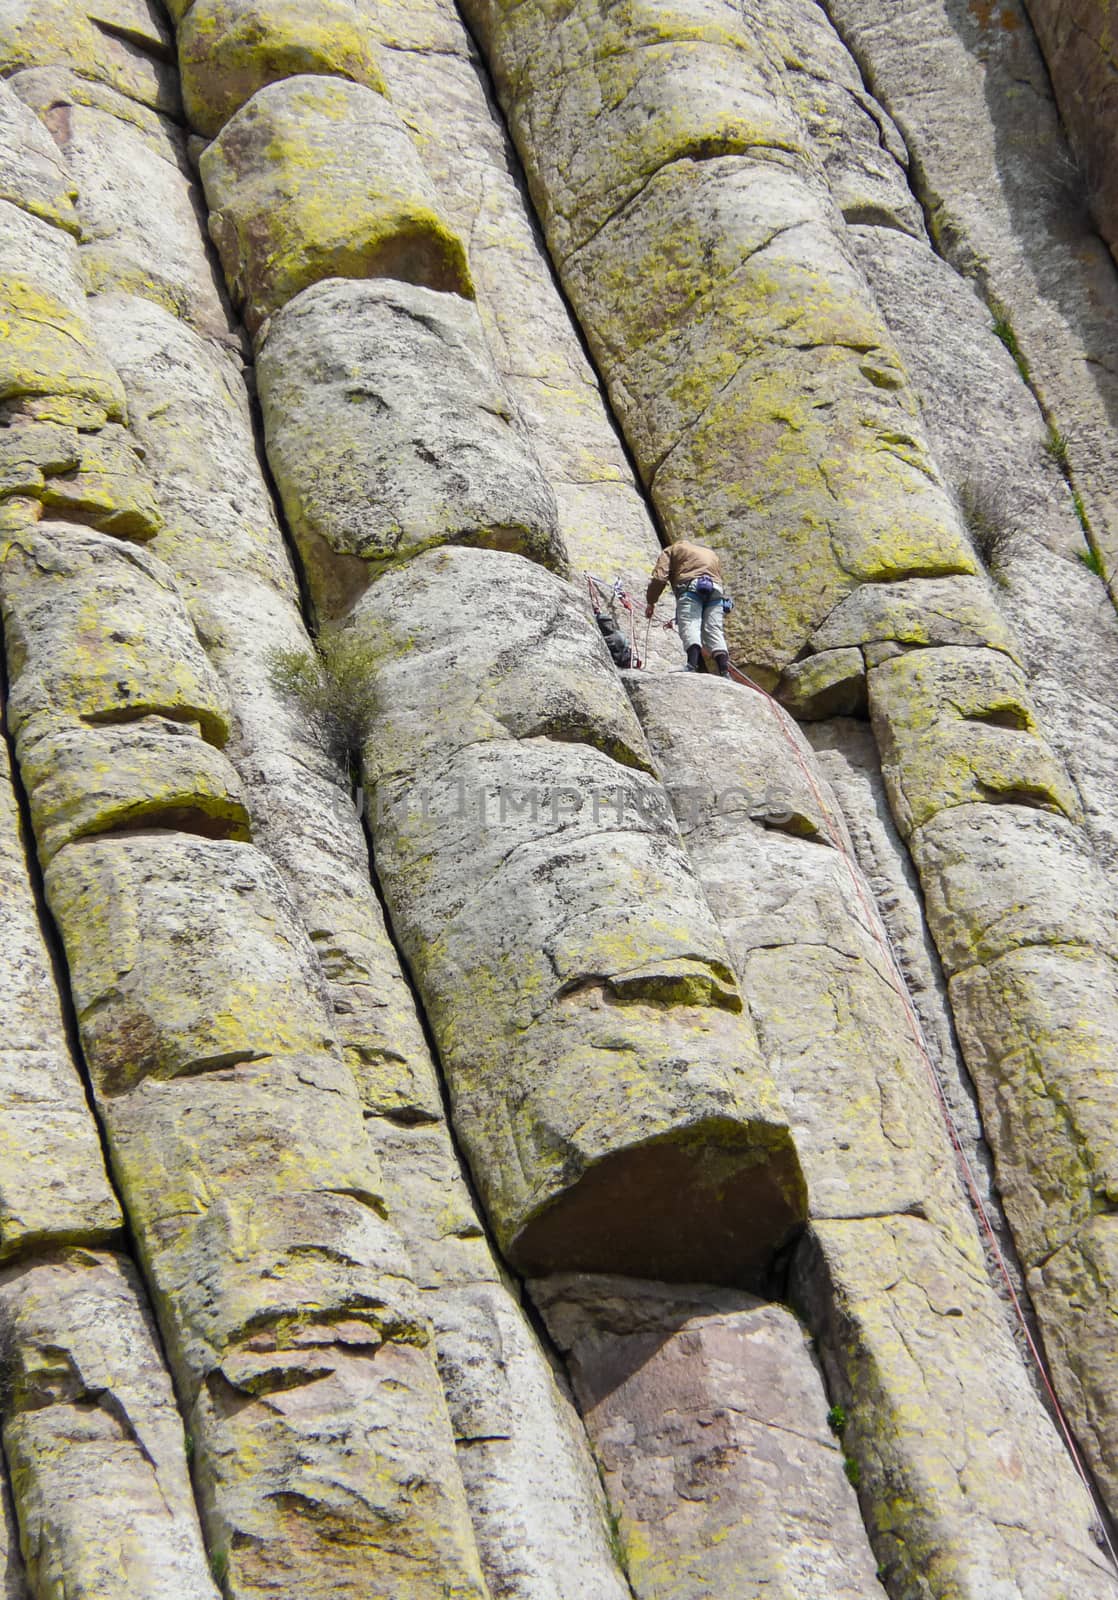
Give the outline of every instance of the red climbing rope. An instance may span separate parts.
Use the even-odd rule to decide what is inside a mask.
[[[783,738],[787,741],[817,803],[831,841],[847,866],[870,930],[882,952],[892,984],[905,1010],[911,1034],[934,1090],[962,1174],[970,1202],[980,1222],[991,1255],[997,1265],[1026,1344],[1075,1467],[1096,1513],[1095,1541],[1107,1550],[1114,1565],[1118,1568],[1118,1555],[1110,1538],[1093,1485],[1084,1466],[1064,1412],[1056,1394],[1043,1357],[1033,1337],[949,1103],[934,1066],[920,1020],[874,901],[870,899],[861,873],[835,825],[820,786],[786,722],[786,714],[773,697],[731,662],[731,676],[760,695],[772,710]]]

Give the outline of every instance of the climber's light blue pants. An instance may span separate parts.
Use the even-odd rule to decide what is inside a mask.
[[[689,588],[679,592],[676,597],[676,622],[681,642],[685,651],[692,645],[700,645],[710,654],[727,650],[723,627],[722,590],[716,587],[705,600]]]

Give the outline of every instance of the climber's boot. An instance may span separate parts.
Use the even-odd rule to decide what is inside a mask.
[[[702,654],[701,646],[697,644],[693,644],[687,648],[687,671],[694,672],[701,670]]]
[[[713,658],[716,664],[717,670],[720,677],[726,678],[730,677],[728,652],[724,651],[719,651],[714,653]]]

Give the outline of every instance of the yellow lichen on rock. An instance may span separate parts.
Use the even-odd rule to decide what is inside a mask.
[[[178,28],[179,57],[185,112],[194,129],[207,138],[213,137],[261,87],[280,80],[307,74],[347,79],[384,94],[384,81],[365,26],[353,0],[249,0],[196,0]]]
[[[906,835],[942,810],[980,801],[1037,806],[1079,820],[1080,806],[1067,774],[1041,734],[1022,671],[1000,652],[957,647],[913,651],[875,666],[868,679],[870,708],[894,815]]]
[[[111,1239],[122,1226],[121,1211],[106,1174],[96,1125],[89,1111],[79,1070],[72,1054],[25,855],[27,845],[4,743],[0,743],[0,898],[4,908],[0,931],[0,972],[3,985],[5,1026],[0,1058],[0,1086],[6,1111],[0,1123],[0,1260],[6,1260],[38,1245],[53,1242],[101,1243]]]
[[[252,830],[238,778],[227,758],[202,739],[196,726],[159,716],[145,717],[124,726],[94,726],[45,714],[29,718],[20,731],[18,755],[41,859],[45,862],[65,844],[85,835],[139,827],[175,828],[219,838],[248,839]]]
[[[0,1280],[0,1335],[4,1347],[3,1444],[10,1469],[32,1594],[46,1597],[75,1592],[121,1600],[141,1592],[152,1600],[217,1600],[193,1500],[183,1426],[135,1268],[122,1257],[73,1249],[56,1253]]]
[[[78,247],[71,236],[17,207],[4,203],[0,205],[0,401],[18,402],[44,420],[100,426],[106,418],[124,420],[124,397],[119,380],[97,345],[89,326],[81,284]]]
[[[26,719],[37,713],[60,713],[97,722],[127,721],[152,714],[199,725],[206,740],[220,746],[229,735],[227,699],[201,648],[167,568],[144,550],[67,523],[42,522],[0,544],[0,608],[3,614],[12,687],[9,715],[16,734]]]
[[[438,202],[404,124],[386,99],[369,88],[340,79],[302,76],[266,86],[236,114],[202,155],[201,172],[211,210],[210,230],[219,251],[231,293],[253,331],[303,289],[325,278],[391,277],[473,297],[462,241],[440,216]]]
[[[178,77],[173,65],[173,40],[158,7],[145,0],[9,0],[0,23],[0,70],[6,78],[20,69],[64,66],[107,85],[135,101],[175,117],[181,110]]]

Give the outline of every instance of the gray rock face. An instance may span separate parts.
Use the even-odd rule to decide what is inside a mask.
[[[485,43],[569,295],[583,323],[631,446],[669,534],[683,536],[698,528],[719,548],[742,604],[731,619],[731,641],[749,669],[771,684],[834,607],[862,582],[972,572],[975,565],[926,451],[913,397],[884,324],[851,257],[807,135],[784,88],[779,63],[731,5],[640,6],[624,24],[605,25],[595,0],[563,14],[543,1],[508,13],[480,4],[467,8]],[[630,293],[634,274],[647,286],[644,298]]]
[[[1016,657],[1029,673],[1031,695],[1076,786],[1092,842],[1112,873],[1118,861],[1118,770],[1118,719],[1113,688],[1118,681],[1118,629],[1105,588],[1078,558],[1087,552],[1069,488],[1062,478],[1043,415],[1008,352],[989,327],[989,311],[971,284],[936,254],[927,241],[904,238],[893,229],[855,229],[856,248],[911,373],[938,458],[981,531],[987,529],[999,605],[1014,625]],[[968,643],[965,636],[918,642]]]
[[[16,781],[0,791],[1,973],[9,1028],[0,1047],[0,1313],[23,1387],[0,1386],[30,1587],[0,1512],[4,1600],[227,1592],[230,1600],[620,1600],[754,1592],[1007,1600],[1114,1597],[1081,1494],[989,1287],[877,907],[894,937],[940,1072],[956,1071],[956,1016],[1059,1388],[1098,1481],[1115,1488],[1113,1100],[1115,915],[1100,867],[1118,861],[1112,716],[1116,637],[1101,583],[1073,560],[1081,537],[1067,483],[1088,456],[1058,443],[964,278],[928,248],[921,209],[938,171],[975,231],[1056,188],[1021,171],[1051,143],[1019,4],[934,9],[925,34],[874,0],[852,0],[861,64],[923,47],[980,70],[958,90],[966,115],[934,123],[944,87],[909,71],[917,112],[884,109],[815,0],[469,1],[551,242],[654,504],[643,499],[543,250],[486,78],[452,0],[173,0],[191,118],[215,143],[184,133],[169,27],[146,0],[0,0],[0,592]],[[837,798],[788,720],[741,689],[683,674],[634,683],[651,748],[567,571],[639,589],[658,547],[653,510],[666,528],[722,542],[737,590],[735,648],[828,753]],[[1036,337],[1082,311],[1065,386],[1110,382],[1100,250],[1050,204],[1041,272],[1012,278]],[[361,653],[364,794],[275,664],[310,647],[301,602]],[[841,1432],[790,1312],[711,1287],[537,1280],[608,1480],[606,1503],[577,1406],[484,1228],[487,1215],[511,1264],[759,1282],[808,1316]],[[257,340],[272,468],[294,538],[287,550],[259,456],[241,344],[206,246],[191,160],[210,178],[214,233]],[[134,1239],[193,1446],[192,1487],[138,1278],[110,1249]],[[997,473],[1014,483],[1014,537],[982,541],[972,490]],[[91,1113],[51,986],[68,975],[92,1083]],[[933,202],[938,243],[985,288],[989,270]],[[50,958],[35,897],[40,865],[66,951]],[[979,1121],[957,1080],[945,1090],[978,1161]],[[103,1176],[97,1116],[128,1224]],[[678,660],[678,643],[656,629],[652,661]]]
[[[10,725],[17,736],[32,717],[61,714],[103,725],[156,715],[195,725],[210,742],[221,745],[228,735],[228,711],[224,693],[195,636],[169,572],[155,557],[130,545],[70,524],[43,522],[7,542],[0,574],[0,595],[13,688],[9,702]]]
[[[344,596],[334,593],[339,576],[352,571],[354,581],[435,544],[455,542],[512,550],[556,568],[564,565],[553,496],[493,368],[475,307],[457,296],[383,279],[375,282],[330,282],[306,291],[275,318],[258,360],[269,457],[319,606],[328,616],[343,611]]]
[[[888,1580],[906,1594],[983,1593],[992,1571],[1009,1594],[1107,1585],[1089,1537],[1091,1508],[1020,1368],[1003,1311],[984,1274],[978,1242],[960,1190],[932,1075],[876,917],[872,892],[853,861],[839,809],[806,742],[780,709],[755,692],[701,677],[679,679],[630,676],[631,692],[673,798],[703,889],[724,931],[762,1049],[789,1115],[811,1195],[811,1227],[796,1257],[792,1286],[824,1353],[833,1393],[850,1415],[843,1443],[858,1463],[875,1548]],[[1006,1496],[1042,1505],[1055,1470],[1076,1507],[1076,1548],[1006,1535]],[[1003,1457],[995,1418],[1010,1396],[1041,1455]],[[955,1440],[965,1436],[973,1474],[951,1466]],[[911,1348],[915,1339],[922,1350],[914,1389]],[[927,1587],[926,1561],[935,1562],[935,1583]]]
[[[194,129],[210,138],[262,87],[294,76],[315,75],[348,79],[383,93],[383,79],[358,7],[349,0],[315,0],[312,5],[285,0],[194,0],[181,21],[178,44],[185,111]]]
[[[97,1130],[87,1105],[78,1068],[72,1056],[26,860],[27,841],[20,818],[5,741],[0,748],[0,882],[4,911],[0,941],[5,1024],[0,1054],[0,1077],[5,1113],[0,1129],[0,1259],[6,1260],[44,1242],[94,1244],[109,1241],[123,1225],[120,1208],[106,1175]]]
[[[65,942],[86,1058],[197,1446],[196,1469],[210,1541],[225,1551],[237,1593],[266,1592],[275,1572],[305,1593],[358,1591],[370,1552],[403,1594],[423,1594],[434,1573],[453,1574],[461,1596],[482,1594],[444,1407],[404,1251],[382,1215],[378,1178],[354,1085],[336,1046],[314,953],[275,870],[253,847],[154,833],[78,842],[57,853],[48,870],[47,892]],[[324,1563],[319,1545],[350,1529],[353,1558]],[[395,1531],[406,1511],[410,1530],[406,1554]]]
[[[899,27],[889,0],[828,0],[828,13],[857,58],[872,92],[901,130],[908,148],[914,184],[926,212],[936,246],[951,264],[973,281],[1020,351],[1045,414],[1066,439],[1069,466],[1108,577],[1114,564],[1118,522],[1112,473],[1118,373],[1118,287],[1112,258],[1090,224],[1081,181],[1066,142],[1045,67],[1021,0],[975,6],[963,0],[937,0],[922,11],[920,27]]]
[[[511,555],[449,548],[422,556],[369,588],[353,620],[370,651],[375,719],[364,753],[365,783],[374,797],[373,839],[386,896],[442,1052],[458,1127],[500,1242],[514,1261],[541,1270],[655,1262],[671,1277],[700,1261],[708,1277],[755,1274],[795,1222],[802,1200],[781,1114],[759,1065],[722,944],[695,886],[642,741],[596,631],[565,584]],[[662,897],[665,914],[647,923],[638,908],[642,896]],[[501,1075],[491,1068],[494,1037],[501,1038]],[[464,973],[472,973],[473,997],[462,995]]]
[[[1073,144],[1074,156],[1068,176],[1082,179],[1082,196],[1113,252],[1118,250],[1118,185],[1115,178],[1114,159],[1118,129],[1118,97],[1115,80],[1118,75],[1118,50],[1115,43],[1113,10],[1109,0],[1089,4],[1080,0],[1030,0],[1027,12],[1036,30],[1052,77],[1056,100]]]
[[[51,132],[78,188],[77,213],[81,226],[81,265],[89,291],[123,290],[155,300],[212,338],[233,339],[233,326],[219,273],[203,248],[205,217],[188,159],[185,133],[171,118],[142,110],[132,101],[61,67],[20,71],[11,82],[18,96],[37,112]]]
[[[0,88],[0,199],[20,206],[36,216],[77,235],[78,227],[74,205],[77,193],[74,182],[47,131],[33,113],[23,105],[6,81]]]
[[[608,592],[616,576],[631,593],[640,596],[660,547],[656,531],[575,326],[557,288],[517,166],[476,58],[476,51],[455,7],[444,0],[416,0],[403,11],[367,7],[367,22],[382,49],[380,58],[391,94],[407,111],[449,222],[470,242],[470,269],[492,357],[556,494],[560,530],[573,570],[603,578]],[[648,632],[647,655],[652,662],[678,664],[678,642],[659,624]],[[625,632],[629,617],[616,605]]]
[[[154,1600],[217,1600],[204,1550],[188,1473],[183,1426],[134,1270],[120,1257],[70,1249],[26,1269],[12,1269],[0,1276],[0,1319],[5,1355],[3,1442],[16,1494],[30,1583],[35,1596],[98,1595],[123,1599],[140,1591]]]
[[[711,1594],[768,1593],[795,1600],[824,1593],[843,1600],[884,1595],[835,1437],[827,1426],[827,1403],[804,1332],[789,1311],[735,1292],[608,1278],[559,1276],[531,1286],[554,1341],[570,1361],[574,1384],[617,1516],[630,1582],[640,1600],[690,1600]]]
[[[18,69],[57,66],[67,67],[97,83],[104,84],[142,107],[152,107],[173,117],[182,112],[178,76],[173,65],[173,43],[166,19],[154,0],[6,0],[0,18],[0,68],[6,77]]]

